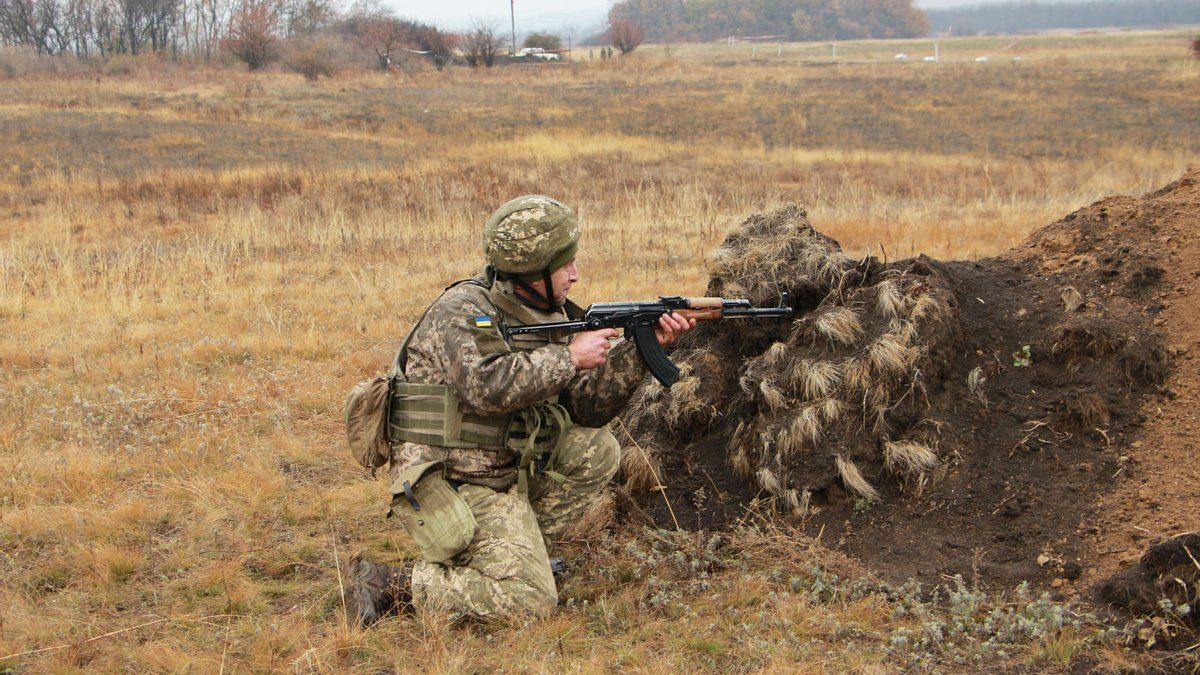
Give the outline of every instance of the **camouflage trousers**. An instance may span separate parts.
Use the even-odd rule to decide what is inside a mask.
[[[582,516],[619,467],[620,445],[608,430],[575,426],[568,431],[554,468],[566,478],[559,484],[542,475],[530,478],[528,499],[515,486],[504,492],[477,485],[462,485],[458,490],[474,514],[478,526],[469,547],[448,564],[419,561],[414,567],[411,580],[414,605],[420,610],[437,609],[456,615],[485,619],[526,613],[540,617],[548,615],[557,605],[557,590],[549,562],[548,548],[551,542]]]

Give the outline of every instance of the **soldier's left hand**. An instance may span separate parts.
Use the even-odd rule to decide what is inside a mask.
[[[667,346],[673,344],[682,333],[695,327],[696,323],[695,319],[685,318],[677,314],[671,313],[660,316],[656,330],[656,336],[658,341],[661,346]]]

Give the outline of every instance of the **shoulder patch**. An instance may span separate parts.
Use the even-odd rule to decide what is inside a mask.
[[[489,316],[485,315],[481,315],[473,318],[474,325],[479,328],[489,328],[493,326],[492,320]]]

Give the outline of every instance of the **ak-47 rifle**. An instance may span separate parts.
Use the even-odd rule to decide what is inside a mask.
[[[725,299],[717,297],[686,298],[679,296],[661,297],[656,301],[612,302],[592,303],[577,320],[508,327],[504,329],[506,336],[552,331],[562,335],[611,328],[625,329],[627,335],[631,332],[640,355],[655,378],[666,387],[672,386],[679,378],[680,370],[669,358],[657,340],[655,332],[659,317],[665,314],[674,314],[699,321],[756,318],[780,318],[790,316],[795,310],[788,303],[788,295],[783,293],[778,307],[757,308],[747,299]]]

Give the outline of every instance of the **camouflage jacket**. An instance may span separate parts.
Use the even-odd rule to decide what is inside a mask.
[[[633,342],[621,338],[613,347],[604,366],[579,372],[570,361],[567,336],[546,334],[505,337],[501,327],[567,320],[565,313],[537,311],[522,304],[513,293],[511,283],[497,280],[490,290],[474,283],[460,283],[439,297],[416,328],[408,347],[405,375],[409,382],[451,386],[463,405],[480,415],[501,416],[544,401],[556,401],[567,409],[574,423],[597,428],[608,423],[624,406],[647,372]],[[394,473],[418,460],[445,459],[449,465],[450,478],[503,490],[516,483],[516,455],[508,450],[448,448],[407,443],[397,449],[392,469]]]

